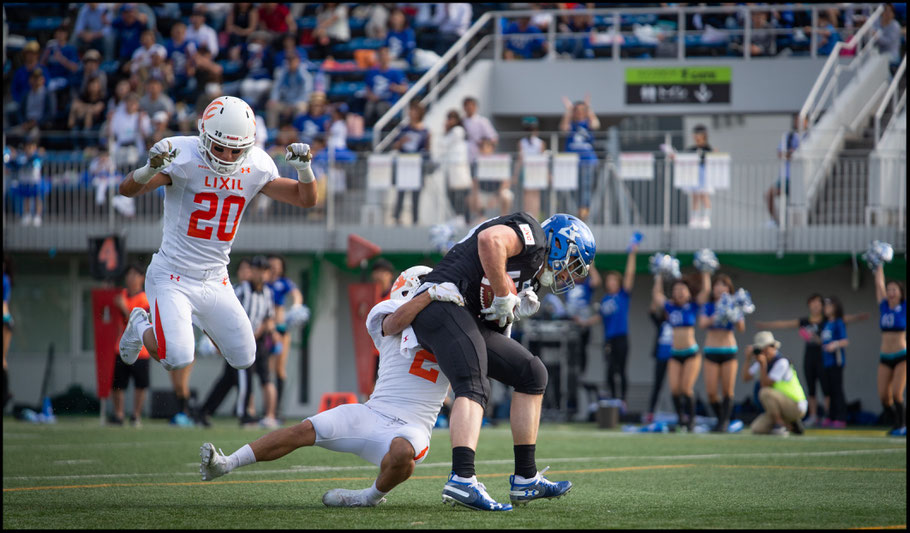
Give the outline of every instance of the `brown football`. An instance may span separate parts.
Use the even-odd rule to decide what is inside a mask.
[[[485,276],[480,283],[480,300],[482,308],[489,308],[495,296],[492,288],[487,278]],[[510,290],[513,294],[517,294],[517,289],[514,284],[510,284]]]

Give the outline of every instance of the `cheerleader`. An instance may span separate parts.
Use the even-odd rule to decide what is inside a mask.
[[[896,436],[906,435],[906,427],[903,397],[907,379],[906,320],[906,299],[903,284],[893,280],[886,283],[882,264],[878,264],[874,271],[876,297],[879,307],[882,336],[878,369],[878,392],[886,414],[890,414],[894,423],[890,434]]]
[[[712,283],[709,272],[702,272],[702,282],[704,287],[711,286],[711,300],[703,305],[698,320],[699,327],[707,330],[705,345],[704,381],[709,401],[719,421],[713,432],[727,432],[732,412],[734,390],[737,376],[738,364],[736,356],[738,349],[733,328],[740,332],[745,332],[745,321],[743,317],[733,322],[721,312],[718,305],[723,295],[732,296],[735,290],[731,278],[725,274],[716,274]],[[722,401],[718,394],[718,385],[719,381],[722,389]]]

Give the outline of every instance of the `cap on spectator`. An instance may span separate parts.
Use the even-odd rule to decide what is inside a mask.
[[[153,54],[158,56],[163,59],[166,59],[167,55],[167,50],[164,46],[160,45],[159,45],[152,47],[152,52]]]
[[[101,55],[99,51],[94,49],[89,49],[91,50],[87,50],[83,56],[83,61],[101,61]]]
[[[314,91],[310,96],[309,103],[325,103],[326,99],[325,93],[321,91]]]
[[[40,51],[40,46],[37,41],[31,40],[26,43],[23,50],[25,52],[34,52],[36,53]]]
[[[250,261],[250,266],[253,268],[266,269],[270,268],[270,264],[266,256],[262,255],[254,255]]]
[[[780,342],[775,340],[772,333],[769,331],[760,331],[755,334],[753,344],[755,348],[763,349],[768,346],[773,345],[777,348],[779,348],[781,344]]]
[[[537,118],[532,116],[527,116],[522,119],[522,126],[525,128],[536,128],[539,124]]]
[[[153,114],[152,121],[155,122],[167,122],[168,118],[168,114],[167,111],[162,110],[157,112]]]
[[[371,268],[371,272],[378,270],[386,270],[390,272],[395,273],[396,271],[394,266],[391,262],[384,258],[378,258],[373,264]]]

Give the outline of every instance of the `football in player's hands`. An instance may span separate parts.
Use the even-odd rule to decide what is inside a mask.
[[[303,143],[292,143],[286,147],[286,158],[287,162],[296,168],[306,168],[312,159],[312,155],[309,144]]]
[[[149,153],[149,167],[156,173],[170,165],[180,152],[179,148],[174,148],[169,140],[163,139],[154,144]]]
[[[521,301],[519,297],[514,293],[510,293],[502,297],[498,296],[494,297],[490,306],[480,311],[484,314],[486,320],[493,321],[498,321],[499,328],[511,323],[517,318],[515,311]]]

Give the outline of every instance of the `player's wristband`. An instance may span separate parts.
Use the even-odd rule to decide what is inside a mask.
[[[297,169],[298,177],[299,182],[304,183],[310,183],[315,181],[315,177],[312,171],[311,166],[309,161],[303,169]]]
[[[140,184],[147,184],[152,178],[156,173],[152,171],[148,163],[146,165],[140,168],[133,171],[132,177],[134,181]]]

